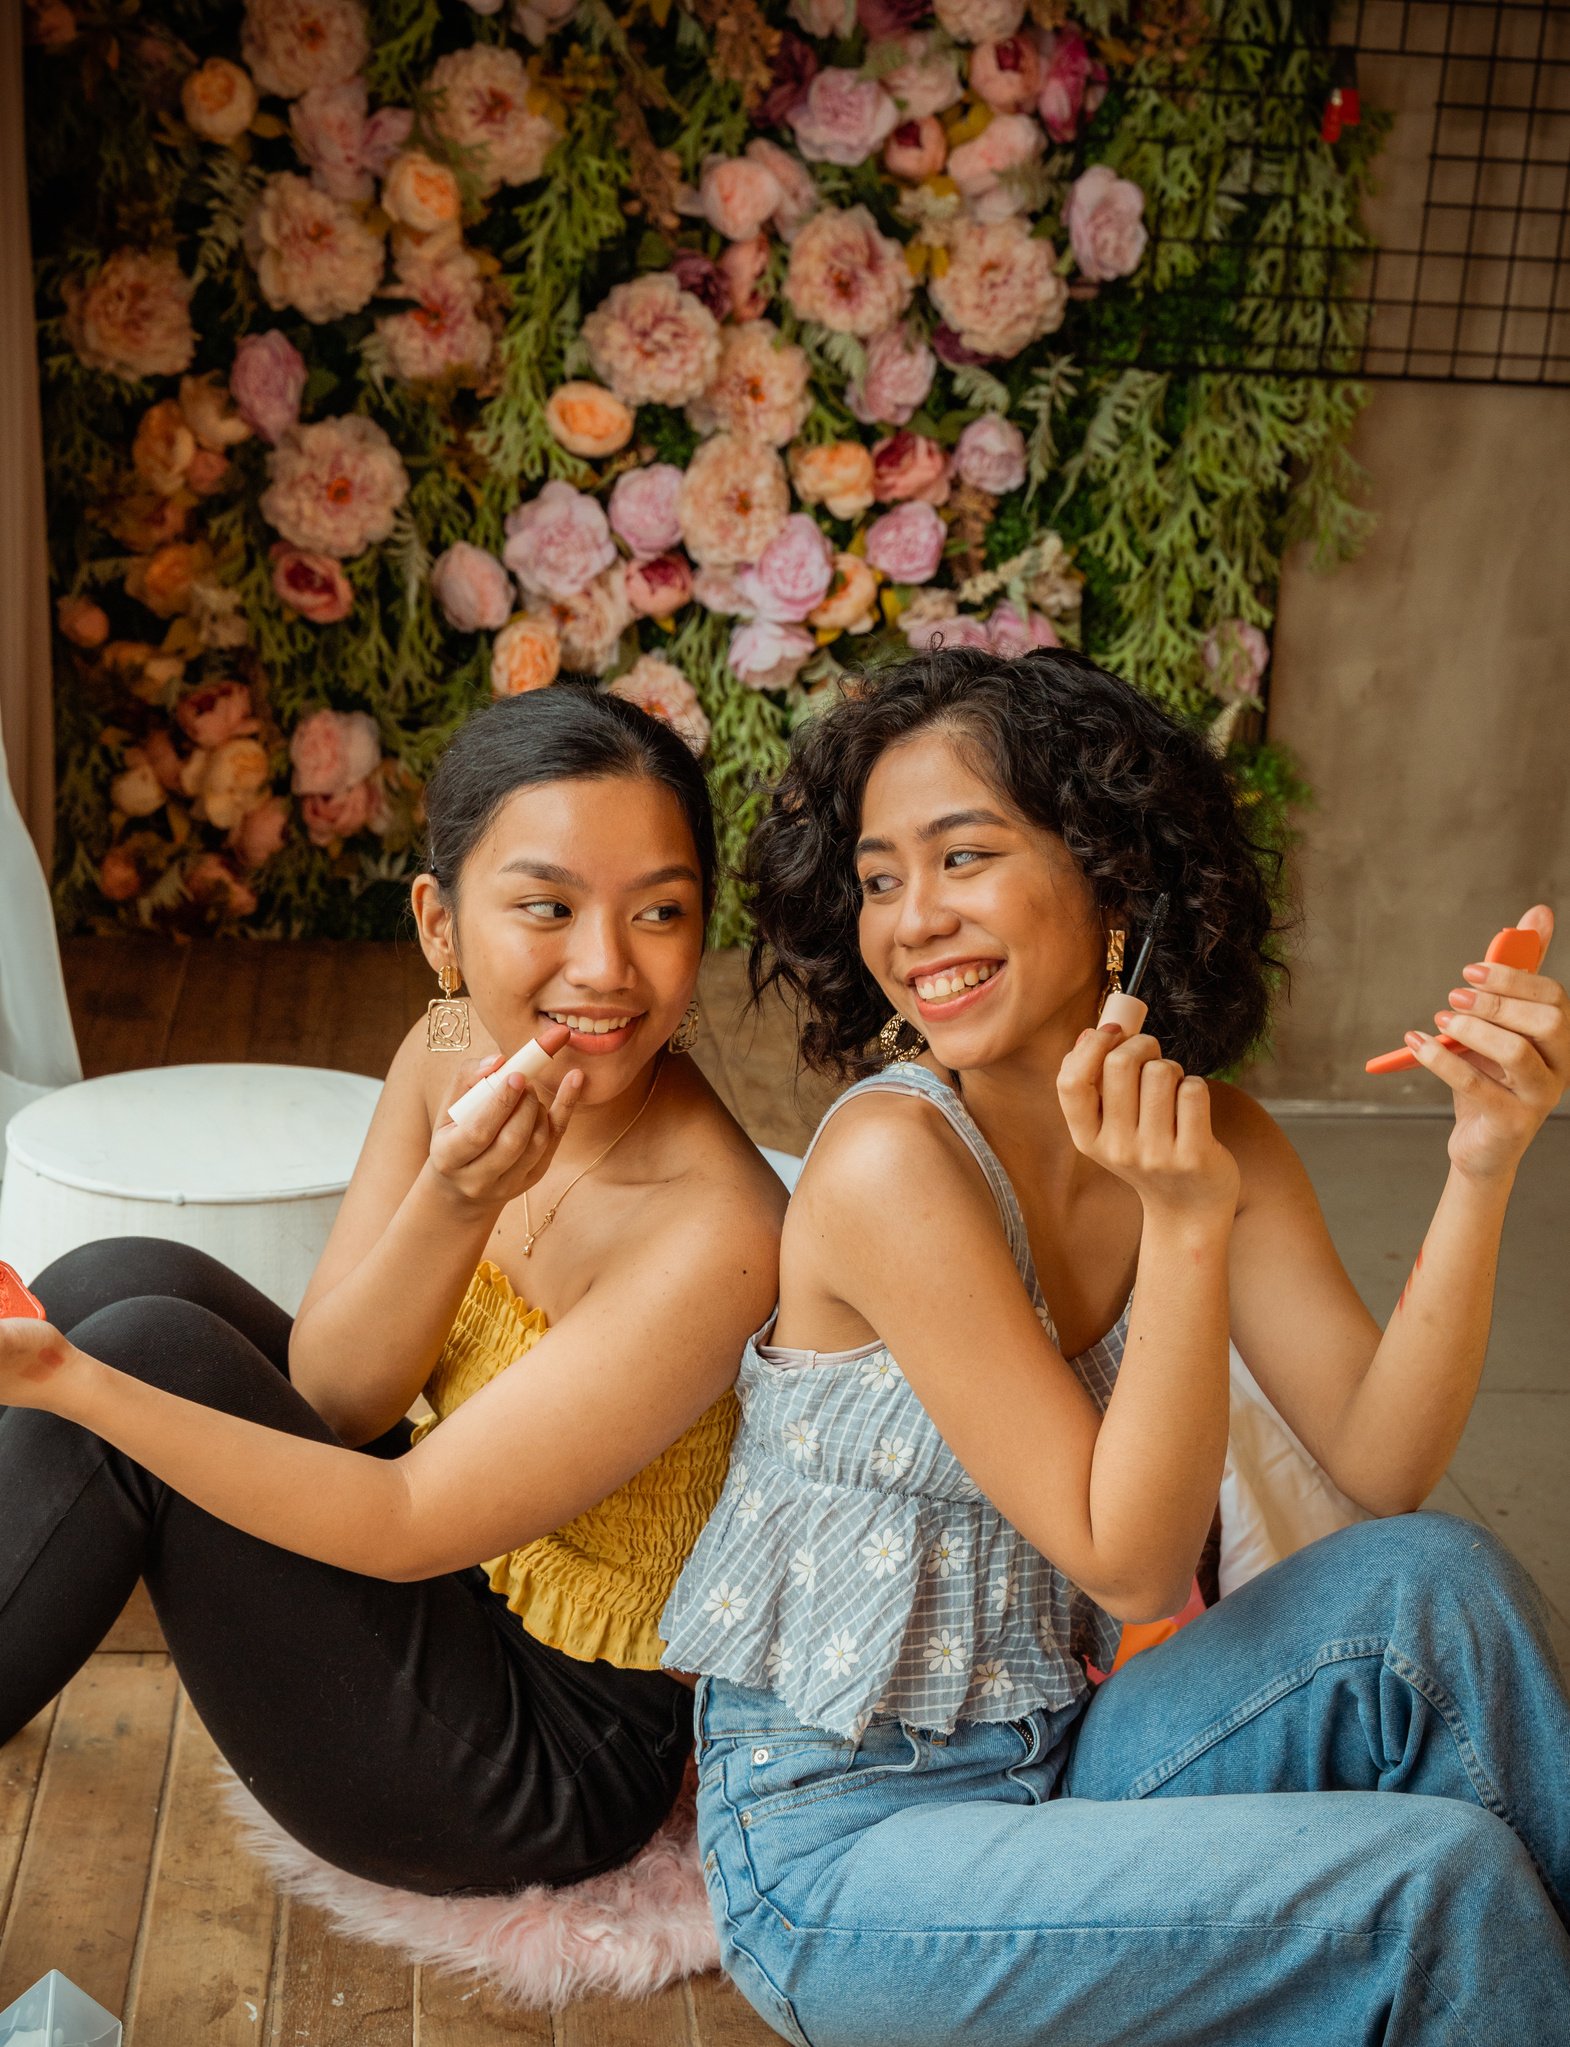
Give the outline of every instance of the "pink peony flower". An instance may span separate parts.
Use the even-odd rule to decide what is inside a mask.
[[[491,684],[494,697],[517,695],[551,684],[561,669],[561,646],[554,620],[547,616],[531,615],[511,621],[495,638],[491,652]]]
[[[359,0],[246,0],[242,45],[243,56],[260,90],[293,99],[314,87],[337,85],[358,75],[370,53],[364,9]]]
[[[199,748],[216,750],[235,738],[254,735],[259,729],[248,687],[242,683],[227,681],[204,686],[190,692],[176,705],[175,718],[182,732]]]
[[[240,878],[229,861],[219,852],[204,852],[193,861],[183,877],[186,894],[192,902],[222,918],[242,919],[254,914],[258,906],[257,894]]]
[[[367,829],[374,829],[382,793],[379,775],[357,783],[347,790],[335,794],[304,796],[300,806],[308,840],[316,847],[328,847]]]
[[[715,376],[704,392],[687,407],[688,422],[701,434],[723,431],[782,446],[799,432],[811,408],[809,359],[797,344],[783,341],[772,322],[757,320],[724,330]]]
[[[917,182],[936,176],[943,168],[947,155],[947,140],[942,125],[935,116],[925,116],[918,119],[907,119],[894,128],[884,148],[884,165],[892,176],[908,182]]]
[[[866,531],[866,558],[869,564],[896,583],[917,584],[928,582],[940,566],[947,530],[936,509],[922,501],[905,502],[879,518]]]
[[[282,332],[275,329],[256,335],[247,335],[239,341],[228,384],[241,416],[268,442],[275,445],[298,420],[301,399],[308,375],[304,360]]]
[[[448,624],[461,632],[494,631],[505,625],[514,608],[514,586],[503,564],[489,552],[465,541],[446,548],[433,565],[430,578],[431,591]]]
[[[990,651],[991,644],[987,628],[983,621],[970,615],[919,611],[913,606],[901,616],[899,623],[913,652],[930,652],[942,647],[972,647]]]
[[[1207,635],[1201,650],[1211,689],[1220,697],[1258,697],[1270,658],[1269,641],[1258,626],[1234,618],[1218,624]]]
[[[670,726],[697,757],[701,757],[709,743],[711,727],[690,681],[672,664],[650,654],[643,654],[619,677],[608,686],[608,692],[632,702]]]
[[[56,611],[57,624],[62,634],[76,646],[88,650],[102,646],[108,637],[109,620],[102,607],[88,597],[77,595],[65,595],[58,600]]]
[[[876,496],[880,502],[891,503],[919,500],[938,507],[946,502],[949,495],[949,458],[937,442],[926,436],[903,429],[873,449]]]
[[[847,69],[831,68],[820,71],[812,80],[802,101],[787,116],[800,152],[809,161],[855,166],[877,152],[899,121],[899,111],[891,97],[876,80]]]
[[[682,554],[671,552],[629,564],[625,573],[625,589],[630,606],[636,616],[661,619],[671,616],[691,599],[693,592],[693,571]]]
[[[111,255],[88,286],[75,279],[65,286],[67,336],[83,364],[128,380],[181,373],[188,368],[196,345],[188,308],[194,285],[181,271],[173,253],[146,254],[124,248]]]
[[[869,424],[904,425],[924,403],[932,385],[937,365],[933,352],[906,326],[897,326],[875,336],[868,344],[866,370],[846,390],[846,404],[855,417]]]
[[[522,504],[507,517],[503,558],[525,593],[564,602],[577,595],[618,559],[605,513],[598,501],[558,478],[547,483],[535,497]]]
[[[863,206],[847,209],[825,208],[803,227],[792,244],[784,294],[799,318],[813,320],[835,331],[867,338],[895,324],[910,302],[912,283],[901,245],[881,235],[872,214]]]
[[[760,619],[736,629],[731,638],[727,658],[732,672],[746,685],[759,691],[787,688],[816,649],[814,635],[798,626]]]
[[[403,250],[396,266],[398,296],[414,301],[409,311],[381,316],[375,324],[392,373],[406,383],[424,383],[458,372],[483,370],[491,359],[496,336],[480,311],[483,293],[476,261],[470,252],[460,246],[439,246],[430,256]]]
[[[378,726],[368,714],[359,711],[346,713],[324,709],[308,714],[295,729],[289,746],[294,794],[301,796],[341,794],[377,771],[382,753]]]
[[[442,56],[433,67],[428,84],[434,103],[432,126],[462,153],[488,195],[503,184],[518,185],[538,179],[562,133],[547,98],[534,86],[518,51],[489,44],[479,44]]]
[[[782,204],[785,196],[771,168],[753,158],[710,157],[703,166],[697,195],[703,217],[718,234],[733,242],[747,241],[758,234]]]
[[[1020,487],[1026,478],[1026,446],[1023,432],[1012,421],[997,415],[985,415],[970,422],[961,434],[955,450],[955,468],[963,483],[999,497]]]
[[[751,239],[728,244],[719,259],[718,270],[725,288],[728,310],[733,310],[737,320],[742,322],[760,319],[768,306],[768,292],[760,286],[769,265],[771,244],[761,233]]]
[[[1118,177],[1109,167],[1097,164],[1088,169],[1072,184],[1062,213],[1073,251],[1084,277],[1099,283],[1130,275],[1140,264],[1149,236],[1143,222],[1144,194],[1137,184]]]
[[[384,106],[368,116],[360,145],[360,161],[374,182],[385,178],[393,163],[406,148],[413,131],[414,115],[412,109]]]
[[[1020,27],[1025,11],[1025,0],[934,0],[934,11],[940,27],[957,42],[972,44],[994,42],[1012,37]]]
[[[807,623],[819,632],[860,634],[871,630],[878,622],[877,593],[878,587],[875,575],[860,556],[842,552],[836,555],[834,579],[824,600],[808,617]]]
[[[613,667],[620,655],[622,635],[634,618],[626,592],[624,566],[619,560],[582,590],[565,599],[551,601],[548,614],[559,635],[562,663],[570,669],[603,674]]]
[[[652,402],[673,406],[689,403],[712,381],[720,356],[720,330],[712,314],[667,271],[647,274],[615,286],[583,324],[583,338],[595,372],[628,406]]]
[[[971,227],[954,238],[944,274],[932,278],[927,286],[932,302],[963,345],[986,357],[1010,357],[1062,324],[1067,295],[1050,243],[1033,237],[1018,217]]]
[[[882,71],[882,85],[894,100],[903,119],[919,119],[947,112],[963,98],[965,90],[954,49],[928,32],[905,33],[897,37],[903,61]]]
[[[1017,35],[995,42],[980,43],[973,48],[968,66],[971,89],[996,112],[1014,114],[1033,107],[1041,84],[1041,65],[1036,44],[1026,35]]]
[[[409,479],[399,455],[381,427],[361,415],[348,415],[290,429],[268,460],[270,482],[260,501],[261,514],[289,541],[301,549],[346,559],[387,538],[409,488]]]
[[[616,480],[609,501],[609,525],[636,558],[648,558],[668,552],[681,544],[681,529],[677,506],[684,473],[673,464],[655,464],[622,472]]]
[[[1105,96],[1107,76],[1104,66],[1092,59],[1082,31],[1070,22],[1042,37],[1038,112],[1052,140],[1060,144],[1074,140],[1081,119],[1092,115]]]
[[[872,505],[875,495],[875,473],[871,452],[859,442],[842,441],[816,446],[797,446],[790,451],[789,462],[791,478],[799,498],[806,505],[821,504],[834,519],[853,520]]]
[[[290,124],[298,153],[310,168],[314,185],[334,198],[348,202],[364,202],[375,194],[375,182],[365,161],[369,115],[367,90],[363,79],[357,78],[339,84],[314,87],[299,97],[290,109]]]
[[[366,226],[357,212],[293,173],[283,172],[267,179],[245,223],[244,242],[266,301],[276,310],[291,306],[315,324],[329,323],[365,307],[381,282],[384,259],[383,240]]]
[[[1061,644],[1050,620],[1045,613],[1032,609],[1023,614],[1013,602],[1003,601],[996,606],[986,622],[988,644],[991,650],[1004,658],[1017,659],[1037,649],[1057,647]]]
[[[789,516],[754,564],[741,570],[736,579],[736,589],[746,607],[758,618],[777,624],[802,622],[825,598],[834,578],[834,554],[824,534],[810,514],[799,513]]]
[[[290,812],[288,804],[281,797],[271,796],[243,816],[230,833],[228,846],[244,866],[251,869],[260,867],[282,850],[287,838]]]
[[[695,571],[693,582],[693,598],[706,610],[716,615],[734,616],[745,611],[747,607],[738,587],[737,572],[732,568],[700,568]]]
[[[789,487],[782,460],[773,448],[722,431],[702,443],[692,458],[681,489],[677,507],[688,554],[700,566],[725,568],[755,561],[786,520],[789,509]]]
[[[759,136],[749,140],[745,152],[746,158],[769,171],[780,188],[781,200],[768,222],[783,239],[790,242],[822,204],[813,174],[790,152],[768,138]]]
[[[258,102],[256,88],[248,73],[240,66],[220,57],[211,57],[186,77],[181,90],[181,109],[188,124],[203,140],[223,145],[232,145],[249,127],[256,113]]]
[[[328,555],[309,553],[279,543],[270,551],[273,588],[281,601],[314,624],[335,623],[347,616],[355,601],[352,588],[338,562]]]
[[[1031,201],[1024,174],[1042,155],[1046,138],[1039,124],[1029,115],[1007,114],[997,116],[980,135],[950,152],[948,170],[973,219],[993,222],[1028,210]]]
[[[418,150],[399,153],[387,167],[381,197],[382,208],[396,224],[423,238],[437,237],[450,242],[458,239],[462,215],[461,189],[455,172]]]

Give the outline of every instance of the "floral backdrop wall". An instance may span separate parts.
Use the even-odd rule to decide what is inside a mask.
[[[1230,372],[1263,325],[1351,320],[1331,257],[1363,247],[1356,211],[1376,129],[1310,145],[1308,240],[1327,252],[1311,290],[1271,293],[1270,195],[1257,178],[1263,84],[1273,120],[1315,128],[1328,81],[1324,7],[1302,0],[1228,0],[1224,26],[1188,0],[635,0],[30,0],[29,127],[57,619],[62,923],[382,936],[395,928],[419,848],[421,781],[453,730],[483,701],[586,669],[671,722],[707,758],[734,857],[791,730],[848,667],[940,637],[999,650],[1078,643],[1229,745],[1264,836],[1278,835],[1295,778],[1243,714],[1261,699],[1282,547],[1301,534],[1331,560],[1358,538],[1344,443],[1362,395],[1351,384]],[[1185,322],[1205,327],[1205,373],[1141,367],[1182,358]],[[739,937],[746,912],[729,884],[714,936]]]

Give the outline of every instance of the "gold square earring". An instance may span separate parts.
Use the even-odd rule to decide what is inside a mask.
[[[463,978],[458,969],[449,963],[437,972],[442,995],[428,1002],[426,1044],[428,1051],[461,1052],[470,1047],[470,1021],[468,1001],[455,996]]]
[[[1121,990],[1121,976],[1125,954],[1126,933],[1121,927],[1108,933],[1105,964],[1107,980],[1106,994]]]
[[[914,1046],[902,1048],[900,1042],[902,1032],[907,1028],[907,1020],[897,1011],[892,1014],[879,1032],[877,1041],[883,1056],[883,1064],[907,1063],[918,1058],[927,1045],[927,1040],[914,1025],[908,1026],[915,1040]]]
[[[700,1032],[700,1013],[698,999],[694,997],[677,1027],[667,1042],[669,1051],[674,1054],[684,1054],[690,1052],[697,1043]]]

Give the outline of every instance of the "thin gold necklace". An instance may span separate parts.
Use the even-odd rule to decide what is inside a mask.
[[[526,1236],[521,1247],[523,1257],[529,1257],[537,1240],[550,1226],[567,1196],[582,1178],[598,1166],[631,1130],[649,1105],[662,1070],[665,1056],[663,1049],[656,1064],[645,1099],[617,1136],[568,1183],[544,1215],[537,1230],[531,1227],[527,1189],[523,1194]]]

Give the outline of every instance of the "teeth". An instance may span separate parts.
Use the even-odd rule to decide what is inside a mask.
[[[633,1021],[633,1017],[591,1019],[569,1013],[543,1012],[550,1021],[563,1024],[579,1034],[602,1035],[624,1028]]]
[[[977,965],[918,979],[914,985],[919,998],[928,1002],[947,1000],[989,980],[998,970],[994,963],[982,963]]]

